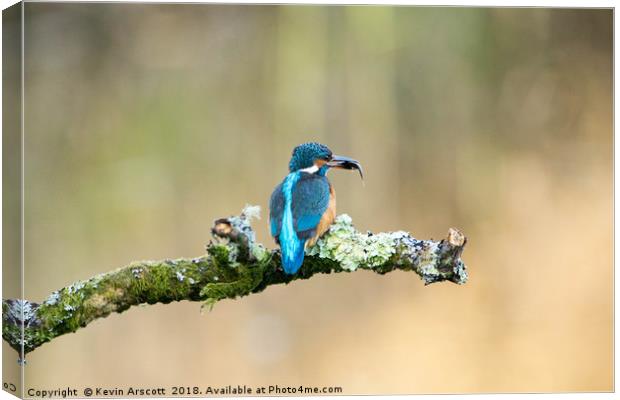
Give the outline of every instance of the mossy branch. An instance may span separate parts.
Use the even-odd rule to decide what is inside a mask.
[[[252,217],[258,216],[259,207],[247,206],[240,216],[216,220],[212,229],[214,240],[207,245],[205,255],[197,258],[134,262],[125,267],[78,282],[54,292],[40,304],[24,300],[3,300],[3,339],[22,355],[61,335],[75,331],[96,319],[105,317],[114,312],[122,312],[133,306],[145,303],[151,304],[185,300],[200,301],[209,306],[223,299],[231,299],[262,291],[269,286],[308,278],[318,273],[338,273],[366,269],[382,274],[395,270],[412,271],[421,277],[426,284],[442,281],[450,281],[461,285],[467,281],[466,267],[459,257],[467,240],[459,231],[451,228],[446,239],[440,241],[418,240],[403,231],[374,234],[357,232],[347,215],[340,215],[328,233],[309,249],[303,265],[296,275],[286,275],[281,268],[279,250],[269,250],[256,243],[250,224]]]

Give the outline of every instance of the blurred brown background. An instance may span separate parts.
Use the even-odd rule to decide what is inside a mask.
[[[454,225],[470,238],[464,256],[470,270],[470,282],[464,286],[441,284],[425,287],[415,275],[398,272],[380,276],[367,272],[321,276],[234,301],[223,301],[201,316],[199,304],[190,302],[133,308],[48,343],[28,356],[25,387],[189,385],[338,385],[347,394],[538,391],[612,391],[612,10],[597,10],[386,7],[75,4],[26,3],[26,297],[38,302],[60,287],[136,260],[200,256],[213,219],[237,213],[247,203],[263,206],[263,219],[254,225],[260,242],[273,245],[268,233],[266,209],[272,188],[284,177],[292,146],[313,139],[327,144],[336,152],[361,160],[367,172],[365,188],[354,175],[336,171],[329,175],[338,192],[339,211],[349,213],[360,230],[409,230],[418,238],[440,238]],[[16,353],[3,343],[5,374],[15,365]]]

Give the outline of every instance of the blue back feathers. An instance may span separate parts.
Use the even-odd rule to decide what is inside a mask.
[[[316,228],[329,204],[330,196],[330,184],[324,175],[296,171],[291,173],[275,188],[270,200],[270,221],[271,233],[281,247],[283,268],[286,273],[293,274],[297,272],[303,263],[305,246],[305,242],[316,234]]]

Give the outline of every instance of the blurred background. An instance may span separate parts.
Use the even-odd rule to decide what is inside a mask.
[[[612,28],[612,10],[301,6],[268,6],[27,3],[25,7],[26,298],[42,302],[55,289],[138,260],[197,256],[203,253],[213,219],[238,213],[246,203],[261,205],[264,218],[255,224],[258,239],[271,247],[266,210],[271,189],[285,176],[292,147],[306,141],[321,141],[337,153],[360,159],[367,173],[365,188],[355,175],[336,170],[329,175],[338,193],[338,211],[350,214],[359,230],[407,230],[419,238],[442,238],[450,227],[460,228],[470,239],[463,255],[471,277],[464,287],[446,283],[425,287],[417,276],[399,271],[382,276],[367,272],[316,277],[234,301],[223,301],[201,316],[199,304],[188,302],[131,308],[46,344],[27,357],[26,388],[219,385],[341,386],[345,394],[591,391],[612,391]],[[17,354],[3,342],[5,375],[13,371]]]

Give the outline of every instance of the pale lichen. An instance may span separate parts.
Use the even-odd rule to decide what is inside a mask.
[[[252,243],[250,248],[251,254],[255,260],[256,260],[260,263],[268,261],[271,257],[271,252],[263,246],[259,244],[255,243]]]
[[[246,204],[246,205],[242,211],[242,213],[249,221],[249,222],[253,219],[260,219],[260,213],[261,209],[260,206]]]
[[[8,309],[3,316],[6,321],[16,325],[21,325],[28,326],[32,324],[38,325],[38,320],[36,316],[36,311],[39,305],[26,300],[18,299],[13,300],[7,300]]]
[[[374,270],[379,273],[385,273],[397,268],[416,271],[426,284],[447,280],[460,284],[467,282],[467,274],[465,265],[461,260],[445,255],[442,247],[447,244],[443,241],[439,242],[419,240],[411,237],[409,233],[403,231],[389,232],[374,234],[370,233],[364,234],[356,230],[352,224],[352,220],[346,213],[338,216],[328,232],[317,241],[316,245],[308,249],[307,255],[337,261],[343,270],[354,271],[359,268]],[[458,244],[457,248],[462,248],[464,238]]]
[[[362,234],[354,228],[351,217],[345,213],[338,216],[327,234],[318,240],[315,246],[307,250],[309,255],[317,255],[322,258],[338,261],[343,269],[353,271],[359,268],[371,269],[386,263],[396,251],[395,241],[407,233],[401,231],[373,234]]]
[[[451,281],[457,284],[461,285],[466,283],[468,279],[468,275],[465,264],[462,260],[458,260],[455,264],[456,264],[453,269],[453,277]]]
[[[67,287],[66,289],[69,294],[73,294],[76,293],[84,287],[85,283],[82,281],[78,281],[73,284]]]
[[[54,305],[59,301],[60,297],[60,295],[58,291],[54,291],[44,302],[44,304],[50,305]]]
[[[255,233],[251,227],[251,223],[252,219],[260,219],[260,206],[252,205],[246,205],[242,211],[241,215],[237,217],[230,217],[228,220],[233,228],[245,236],[246,236],[248,244],[252,244],[255,240]]]

